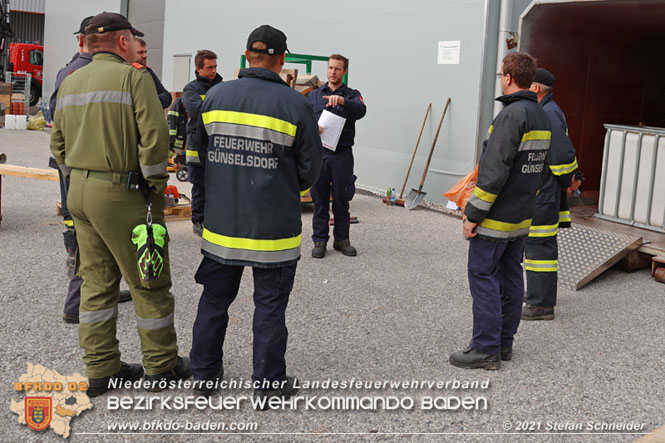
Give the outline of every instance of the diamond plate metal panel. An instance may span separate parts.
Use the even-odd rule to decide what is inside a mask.
[[[581,225],[575,225],[571,228],[560,230],[558,236],[559,260],[559,284],[577,291],[601,274],[642,244],[642,237],[630,236]]]

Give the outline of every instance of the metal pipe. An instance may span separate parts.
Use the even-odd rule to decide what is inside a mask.
[[[653,201],[653,196],[655,184],[655,176],[657,163],[660,135],[655,135],[655,140],[654,151],[652,155],[652,165],[650,178],[648,198],[646,218],[646,224],[651,224],[650,218]]]
[[[498,42],[497,43],[497,73],[501,72],[503,58],[508,54],[508,50],[504,40],[500,34],[510,31],[512,26],[512,22],[513,0],[502,0],[501,4]],[[501,87],[501,78],[497,78],[495,85],[495,98],[503,95]],[[495,102],[494,107],[494,117],[502,110],[502,104],[498,102]]]
[[[639,173],[640,169],[641,153],[642,149],[643,133],[640,132],[638,136],[636,159],[636,161],[633,184],[633,190],[629,220],[630,222],[634,222],[635,203],[636,201]]]
[[[612,132],[612,128],[605,125],[606,129],[608,129],[606,136],[604,147],[603,156],[603,165],[601,173],[601,184],[599,201],[599,205],[598,209],[600,214],[604,214],[604,209],[605,192],[607,177],[607,172],[609,157],[609,145]]]
[[[625,145],[628,131],[624,129],[623,134],[621,148],[620,160],[618,178],[616,199],[615,203],[614,216],[618,218],[618,213],[621,195],[623,176],[624,163],[625,159]]]

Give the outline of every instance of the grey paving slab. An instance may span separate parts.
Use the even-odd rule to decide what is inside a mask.
[[[467,242],[462,238],[460,220],[422,208],[413,211],[383,205],[378,198],[358,194],[350,206],[361,222],[351,226],[351,240],[359,249],[359,257],[347,258],[330,248],[324,260],[310,258],[311,209],[303,213],[303,252],[287,314],[289,330],[288,370],[304,381],[338,380],[386,381],[489,381],[488,389],[414,389],[305,389],[303,396],[392,396],[415,399],[413,410],[303,410],[258,412],[246,407],[233,411],[191,410],[109,411],[106,397],[93,399],[94,407],[72,421],[72,441],[325,441],[545,441],[633,441],[641,435],[583,433],[506,434],[525,424],[539,427],[607,423],[639,423],[647,433],[665,423],[664,341],[665,333],[665,286],[654,281],[647,271],[628,274],[610,269],[578,293],[561,286],[555,321],[523,323],[517,335],[513,361],[505,363],[500,371],[464,370],[448,365],[448,354],[467,345],[471,331],[471,304],[466,273]],[[61,441],[53,432],[36,433],[17,423],[17,416],[8,410],[10,400],[23,398],[12,387],[30,362],[42,364],[65,375],[83,371],[76,327],[64,324],[60,318],[67,283],[61,221],[54,213],[58,192],[57,183],[4,176],[2,192],[2,223],[0,227],[0,338],[0,422],[2,441]],[[191,344],[191,330],[201,289],[192,278],[201,257],[199,242],[187,220],[168,223],[180,353],[187,354]],[[251,375],[252,283],[248,269],[232,311],[225,351],[226,376],[231,380],[248,379]],[[243,435],[91,435],[86,433],[105,433],[113,422],[182,422],[256,422],[259,430]],[[49,154],[47,133],[0,130],[0,152],[6,152],[11,164],[46,168]],[[123,360],[141,360],[132,304],[119,306],[118,333]],[[487,398],[488,409],[426,411],[419,406],[424,396]],[[252,395],[248,389],[223,390],[225,396]],[[142,397],[143,391],[121,390],[113,395]],[[162,395],[183,396],[190,392],[175,389]],[[173,178],[173,182],[188,195],[190,189]]]

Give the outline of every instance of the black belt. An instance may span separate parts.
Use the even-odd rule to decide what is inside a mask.
[[[113,183],[126,184],[128,190],[138,190],[145,184],[145,180],[140,172],[136,172],[132,171],[123,173],[102,171],[80,170],[85,177],[92,178],[98,180],[107,181]]]

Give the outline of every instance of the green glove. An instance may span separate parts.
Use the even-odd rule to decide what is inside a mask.
[[[165,244],[167,231],[165,227],[159,224],[140,224],[133,229],[131,241],[137,248],[137,259],[138,267],[142,280],[153,280],[158,278],[163,270],[164,266],[163,249]]]

